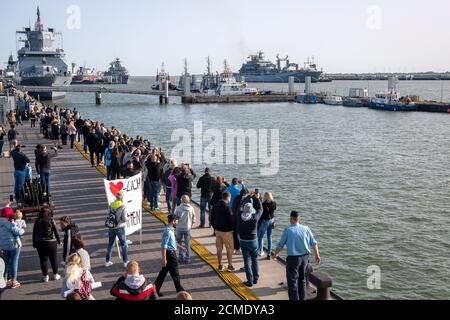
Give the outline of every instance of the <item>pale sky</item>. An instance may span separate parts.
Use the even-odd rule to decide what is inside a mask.
[[[222,68],[225,57],[234,71],[238,70],[247,55],[262,50],[274,63],[277,52],[282,56],[289,55],[291,61],[302,65],[308,56],[315,56],[317,62],[327,73],[346,72],[415,72],[432,70],[440,72],[450,70],[450,2],[445,0],[420,1],[416,0],[281,0],[277,1],[259,0],[170,0],[132,0],[128,1],[118,0],[18,0],[8,3],[7,9],[2,11],[0,22],[0,62],[6,62],[10,51],[16,52],[15,31],[35,22],[38,4],[45,27],[53,27],[64,34],[64,48],[67,53],[67,63],[75,62],[104,70],[115,56],[120,57],[132,75],[154,75],[161,62],[165,62],[166,68],[172,75],[181,74],[183,67],[183,59],[188,58],[190,73],[202,73],[206,67],[205,58],[209,55],[213,62],[213,70]],[[67,12],[71,5],[79,6],[79,29],[75,15]]]

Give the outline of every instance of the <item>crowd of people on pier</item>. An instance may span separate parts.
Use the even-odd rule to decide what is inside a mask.
[[[161,211],[161,192],[167,208],[168,225],[164,228],[161,242],[162,268],[153,285],[142,273],[138,261],[129,261],[128,246],[124,228],[129,218],[122,192],[118,192],[115,201],[110,204],[105,225],[108,229],[108,241],[104,266],[109,267],[113,264],[111,257],[116,238],[119,240],[125,272],[112,287],[111,294],[118,299],[155,299],[163,294],[161,290],[165,277],[169,272],[180,297],[190,297],[181,284],[179,264],[189,264],[191,260],[190,243],[191,231],[194,227],[211,229],[216,240],[218,272],[234,272],[233,256],[242,254],[246,278],[245,285],[251,287],[259,282],[259,257],[276,260],[280,251],[286,246],[288,253],[286,271],[290,300],[306,299],[306,274],[309,254],[314,251],[316,262],[321,263],[317,243],[310,229],[300,223],[299,213],[293,210],[290,215],[290,226],[285,229],[277,245],[273,245],[272,235],[275,223],[276,202],[271,192],[260,193],[259,189],[249,190],[244,180],[236,177],[229,181],[222,175],[214,176],[210,168],[206,168],[194,187],[200,190],[200,221],[196,220],[192,191],[197,176],[191,165],[167,157],[162,149],[154,147],[143,136],[131,137],[121,132],[115,127],[108,128],[102,123],[82,118],[78,110],[55,107],[44,108],[38,112],[31,110],[29,119],[38,119],[42,135],[53,142],[53,151],[49,152],[44,144],[37,145],[35,151],[35,169],[47,193],[51,195],[51,161],[59,155],[57,151],[69,145],[72,149],[77,141],[89,156],[92,167],[106,166],[106,179],[111,180],[132,177],[141,172],[144,183],[143,198],[152,211]],[[60,231],[64,233],[62,264],[65,270],[61,292],[66,299],[93,300],[92,288],[96,281],[90,271],[91,267],[89,255],[85,248],[82,232],[70,217],[64,216],[59,219]],[[12,200],[1,210],[0,225],[0,247],[3,251],[4,271],[7,287],[18,288],[17,274],[21,242],[26,226],[20,223],[20,213],[12,211]],[[54,280],[60,279],[57,260],[57,247],[62,242],[50,208],[42,208],[33,226],[33,247],[37,250],[44,282],[49,282],[48,262],[50,262]],[[16,118],[11,117],[8,139],[12,145],[11,156],[14,162],[14,197],[17,203],[23,198],[23,187],[31,161],[23,152],[15,127],[18,123]],[[5,129],[0,127],[0,137],[6,134]],[[226,256],[226,268],[223,257],[224,247]],[[267,249],[263,247],[267,236]],[[206,219],[208,213],[208,227]]]

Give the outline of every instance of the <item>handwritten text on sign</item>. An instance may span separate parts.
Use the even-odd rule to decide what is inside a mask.
[[[124,194],[123,203],[125,204],[128,212],[128,221],[126,227],[126,235],[129,235],[141,229],[142,227],[142,175],[141,173],[128,179],[121,179],[112,181],[104,180],[104,184],[108,202],[109,205],[115,201],[117,193],[121,190]]]

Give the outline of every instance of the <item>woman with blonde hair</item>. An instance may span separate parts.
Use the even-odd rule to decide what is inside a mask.
[[[263,213],[261,217],[259,226],[258,231],[258,251],[260,256],[264,256],[263,243],[263,238],[267,232],[268,248],[267,258],[269,261],[272,254],[272,246],[273,248],[272,234],[274,227],[274,213],[276,209],[276,203],[273,199],[273,196],[271,192],[266,192],[264,195],[262,204],[263,208]]]
[[[76,253],[69,256],[67,260],[65,274],[62,285],[61,293],[63,297],[66,292],[76,293],[80,295],[81,300],[95,300],[92,295],[92,289],[91,284],[95,282],[91,274],[88,270],[83,269],[81,262],[81,258],[79,254]]]

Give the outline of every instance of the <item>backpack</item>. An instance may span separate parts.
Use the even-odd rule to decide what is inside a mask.
[[[105,221],[105,227],[110,228],[116,228],[118,224],[117,217],[116,219],[116,214],[111,210],[113,209],[109,209],[108,215]]]

